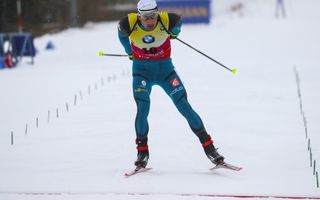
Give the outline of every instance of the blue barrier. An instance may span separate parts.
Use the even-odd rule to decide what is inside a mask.
[[[23,56],[29,56],[32,58],[32,62],[33,64],[33,59],[36,54],[36,50],[34,46],[33,39],[33,37],[31,33],[9,33],[9,39],[12,49],[12,54],[13,56],[18,58],[18,61],[21,61]]]
[[[211,11],[211,0],[158,0],[157,3],[160,11],[163,11],[176,13],[182,16],[182,19],[184,23],[210,23]]]

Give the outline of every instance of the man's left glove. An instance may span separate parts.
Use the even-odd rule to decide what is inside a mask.
[[[128,54],[128,57],[131,61],[133,59],[133,55],[132,54]]]

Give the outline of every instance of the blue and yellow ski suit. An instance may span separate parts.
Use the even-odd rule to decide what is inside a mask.
[[[119,38],[127,54],[132,56],[133,65],[132,70],[133,74],[133,92],[135,101],[137,105],[137,111],[135,123],[136,136],[141,139],[147,137],[149,128],[147,119],[148,117],[150,105],[150,96],[153,85],[158,85],[163,88],[166,93],[170,97],[181,114],[185,117],[194,133],[198,136],[201,142],[201,136],[207,136],[203,123],[200,117],[191,107],[187,99],[187,92],[173,65],[170,57],[171,49],[170,39],[175,37],[179,34],[182,23],[180,18],[177,14],[161,12],[158,16],[158,21],[156,27],[151,31],[146,31],[145,29],[139,20],[136,13],[129,14],[119,22],[118,31]]]

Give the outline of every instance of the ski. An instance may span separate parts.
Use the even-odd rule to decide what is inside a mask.
[[[133,170],[124,174],[125,177],[129,177],[138,173],[145,172],[150,170],[153,168],[146,168],[138,167]]]
[[[233,170],[235,171],[239,171],[243,168],[235,166],[224,162],[220,164],[219,164],[214,167],[210,168],[211,171],[222,168],[227,169]]]

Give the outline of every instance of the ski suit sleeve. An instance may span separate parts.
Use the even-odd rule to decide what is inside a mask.
[[[125,51],[129,56],[129,58],[131,54],[132,56],[132,52],[129,38],[130,32],[130,28],[128,20],[128,17],[125,17],[121,19],[118,25],[118,36],[121,43],[125,50]]]
[[[169,15],[169,28],[168,30],[170,33],[171,38],[175,38],[178,37],[179,34],[181,30],[182,22],[181,17],[179,15],[172,13],[167,14]]]

